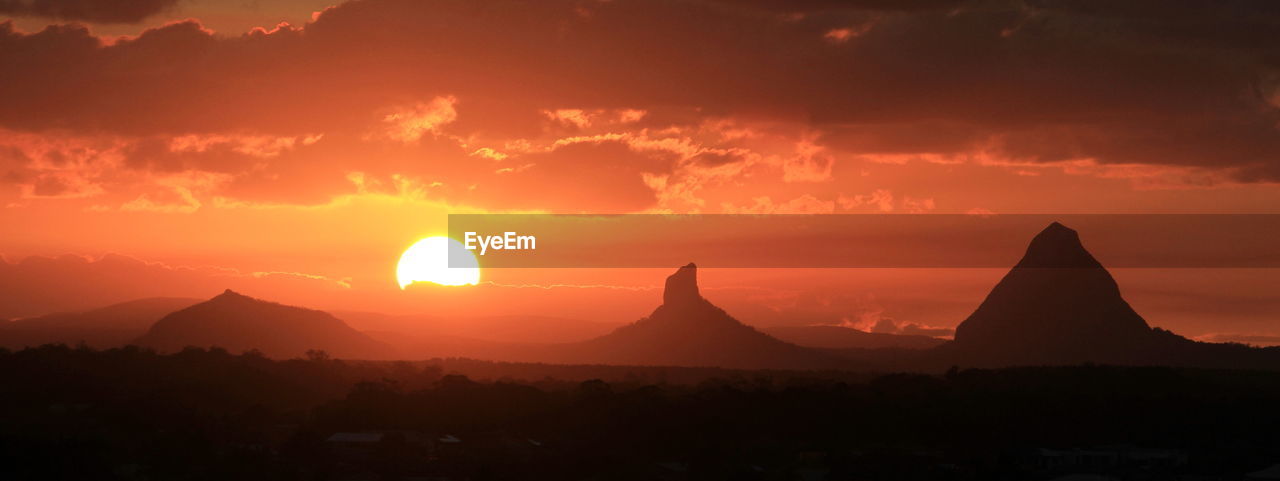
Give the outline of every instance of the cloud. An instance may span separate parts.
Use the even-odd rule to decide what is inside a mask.
[[[194,172],[188,172],[155,179],[156,188],[120,205],[117,210],[128,212],[149,212],[190,214],[201,208],[203,204],[196,195],[200,193],[205,193],[228,181],[228,175],[213,174]],[[98,205],[90,208],[96,211],[111,211],[111,206]]]
[[[1249,39],[1278,33],[1276,9],[1248,2],[1209,15],[1195,8],[1085,6],[1088,2],[1011,2],[977,6],[917,1],[920,7],[886,11],[884,2],[805,2],[801,20],[759,15],[706,2],[611,2],[590,4],[584,18],[576,1],[549,1],[492,9],[466,4],[373,0],[331,7],[306,27],[220,38],[188,22],[151,30],[108,46],[81,30],[63,26],[28,35],[0,27],[5,62],[15,74],[0,94],[9,106],[0,121],[10,128],[47,127],[54,119],[69,127],[93,127],[119,131],[214,130],[245,126],[278,133],[346,127],[404,99],[455,95],[463,103],[479,98],[477,108],[494,125],[526,118],[526,130],[546,111],[575,126],[592,124],[591,112],[671,106],[701,109],[702,115],[749,114],[801,118],[827,141],[860,152],[948,149],[956,153],[980,146],[999,155],[1040,162],[1087,158],[1100,162],[1208,166],[1235,169],[1238,181],[1276,180],[1279,148],[1275,49]],[[426,124],[409,124],[401,137],[415,138],[449,120],[429,102],[426,109],[390,114],[404,120],[426,117]],[[825,34],[849,26],[851,17],[875,16],[875,26],[831,49]],[[1149,10],[1161,12],[1149,20],[1132,12]],[[714,46],[714,56],[688,45]],[[28,99],[62,99],[52,106]]]
[[[869,194],[841,195],[837,197],[836,202],[843,211],[867,211],[887,213],[891,212],[922,213],[932,211],[937,207],[934,198],[921,198],[909,196],[903,196],[896,201],[892,192],[887,189],[877,189]]]
[[[658,149],[637,149],[622,139],[560,144],[546,152],[525,154],[502,161],[503,165],[512,166],[510,171],[478,187],[473,195],[486,199],[488,204],[502,205],[508,208],[541,208],[559,212],[633,212],[653,205],[657,197],[655,190],[645,182],[645,176],[670,172],[677,160],[670,152]]]
[[[1126,179],[1145,186],[1210,186],[1225,183],[1280,181],[1280,50],[1267,40],[1280,35],[1280,11],[1267,3],[1239,2],[1231,8],[1168,7],[1156,2],[1008,1],[973,3],[946,1],[616,1],[466,2],[366,0],[336,4],[305,25],[258,29],[239,36],[214,34],[194,19],[151,28],[136,36],[108,41],[77,25],[56,25],[34,33],[19,32],[11,21],[0,25],[0,64],[6,65],[6,81],[0,84],[0,130],[28,135],[82,138],[84,143],[108,143],[92,161],[56,169],[23,146],[27,160],[0,151],[0,182],[31,197],[118,195],[157,202],[132,180],[195,170],[233,176],[210,194],[243,201],[319,203],[351,191],[351,171],[386,180],[395,175],[443,185],[438,194],[490,206],[513,200],[516,208],[615,208],[687,211],[723,205],[750,206],[761,196],[785,205],[805,195],[843,208],[891,205],[895,211],[930,211],[944,203],[931,192],[900,193],[890,201],[839,194],[869,191],[855,165],[883,159],[908,164],[974,164],[1031,173],[1048,166],[1081,176]],[[517,197],[518,180],[534,189]]]
[[[506,159],[508,155],[494,149],[487,147],[483,147],[473,151],[470,155],[472,156],[485,158],[497,161],[500,161]]]
[[[954,336],[955,329],[951,328],[927,326],[909,322],[901,322],[888,318],[880,318],[871,328],[870,332],[877,333],[901,335],[916,335],[934,337],[949,337]]]
[[[200,208],[202,204],[191,195],[189,191],[179,190],[174,192],[178,197],[177,201],[153,200],[149,194],[143,194],[131,201],[122,204],[118,209],[122,211],[143,212],[178,213],[190,213],[194,212]]]
[[[805,194],[789,201],[775,204],[769,196],[763,196],[752,199],[752,204],[740,207],[729,204],[724,205],[723,212],[729,214],[829,214],[834,212],[836,201],[825,201],[809,194]]]
[[[383,121],[389,124],[387,134],[390,138],[403,142],[415,142],[419,140],[426,134],[439,134],[442,127],[456,120],[457,114],[455,107],[457,99],[451,96],[437,97],[426,103],[418,103],[410,107],[398,109],[384,117]]]
[[[834,161],[833,157],[825,152],[825,148],[808,140],[802,140],[796,144],[795,155],[786,159],[783,164],[783,180],[787,182],[819,182],[831,179],[831,172]]]
[[[1221,333],[1214,333],[1198,336],[1194,339],[1205,342],[1220,343],[1237,343],[1258,346],[1273,346],[1280,345],[1280,336],[1275,335],[1259,334]]]
[[[561,124],[575,127],[580,129],[605,124],[625,124],[637,122],[646,116],[647,111],[636,109],[618,109],[611,111],[600,109],[593,110],[573,109],[556,109],[552,110],[543,110],[542,114],[552,121]]]
[[[878,189],[869,194],[861,194],[849,196],[840,196],[837,201],[842,209],[847,210],[854,210],[865,206],[871,207],[880,212],[890,212],[894,210],[894,197],[890,190],[883,189]]]
[[[741,7],[757,8],[767,10],[786,13],[811,13],[829,11],[868,10],[877,11],[898,11],[944,9],[957,7],[964,2],[961,0],[750,0],[746,1],[724,1],[724,3]]]
[[[151,16],[176,6],[178,0],[0,0],[0,14],[41,17],[65,20],[74,20],[98,23],[137,23]]]
[[[323,135],[280,137],[282,136],[240,135],[193,135],[176,136],[169,140],[168,151],[175,153],[186,153],[191,152],[202,153],[225,146],[235,153],[266,158],[277,156],[282,152],[293,148],[299,145],[311,145],[323,138]]]

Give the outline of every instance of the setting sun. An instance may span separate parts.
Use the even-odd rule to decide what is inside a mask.
[[[479,283],[480,271],[476,258],[468,252],[462,249],[462,244],[452,238],[436,236],[423,239],[410,246],[401,256],[397,266],[397,280],[402,290],[414,282],[428,282],[448,286],[475,285]],[[460,254],[458,261],[468,267],[449,267],[450,244],[455,246]]]

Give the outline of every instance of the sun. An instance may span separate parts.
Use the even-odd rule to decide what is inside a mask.
[[[398,262],[396,274],[401,290],[416,282],[428,282],[448,286],[477,285],[480,279],[480,271],[477,258],[458,241],[447,237],[435,236],[420,240],[405,250]],[[449,267],[449,259],[452,245],[453,265],[461,267]]]

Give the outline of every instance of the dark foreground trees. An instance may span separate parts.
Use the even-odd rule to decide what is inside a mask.
[[[693,384],[654,384],[640,367],[603,381],[476,381],[429,364],[345,362],[314,354],[306,360],[272,361],[257,355],[193,349],[166,356],[135,348],[104,351],[50,346],[0,355],[0,479],[988,479],[1048,479],[1069,473],[1104,473],[1121,479],[1165,479],[1186,474],[1230,480],[1279,461],[1280,373],[1094,366],[953,371],[944,376],[887,374],[856,382],[829,379],[817,373],[731,372]]]

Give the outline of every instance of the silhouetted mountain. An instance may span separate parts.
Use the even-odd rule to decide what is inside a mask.
[[[1118,285],[1106,269],[1084,248],[1076,231],[1055,222],[1034,237],[1021,261],[996,285],[978,308],[957,327],[954,342],[939,348],[938,353],[950,363],[987,366],[1073,364],[1086,362],[1146,365],[1189,365],[1211,367],[1280,367],[1280,349],[1252,349],[1245,346],[1196,342],[1159,328],[1153,328],[1122,298]]]
[[[228,290],[209,300],[169,314],[155,323],[147,333],[137,340],[136,344],[157,349],[163,352],[176,351],[188,346],[204,347],[217,346],[233,352],[256,349],[271,357],[282,358],[303,357],[308,350],[323,350],[335,358],[382,359],[395,357],[389,346],[353,329],[339,319],[325,312],[269,302],[252,298]]]
[[[698,289],[696,266],[691,262],[667,278],[662,303],[651,315],[632,324],[620,327],[610,334],[568,347],[574,362],[590,362],[608,364],[667,365],[682,366],[709,366],[733,368],[813,368],[837,366],[845,362],[815,351],[778,340],[738,321],[702,297]]]
[[[198,303],[199,299],[177,298],[146,298],[80,312],[56,313],[42,316],[17,319],[10,322],[0,322],[0,345],[11,348],[59,343],[73,345],[83,342],[95,348],[119,347],[141,335],[160,318],[176,310]]]
[[[957,347],[972,355],[998,362],[1033,362],[1044,363],[1128,360],[1132,350],[1151,340],[1152,330],[1122,297],[1117,284],[1108,272],[1083,246],[1076,231],[1055,222],[1047,227],[1032,240],[1023,258],[993,289],[977,310],[957,327],[955,339]]]
[[[760,329],[765,333],[780,340],[805,347],[828,349],[877,349],[888,348],[927,349],[944,344],[946,340],[920,335],[904,335],[881,333],[875,333],[839,326],[777,326]]]

